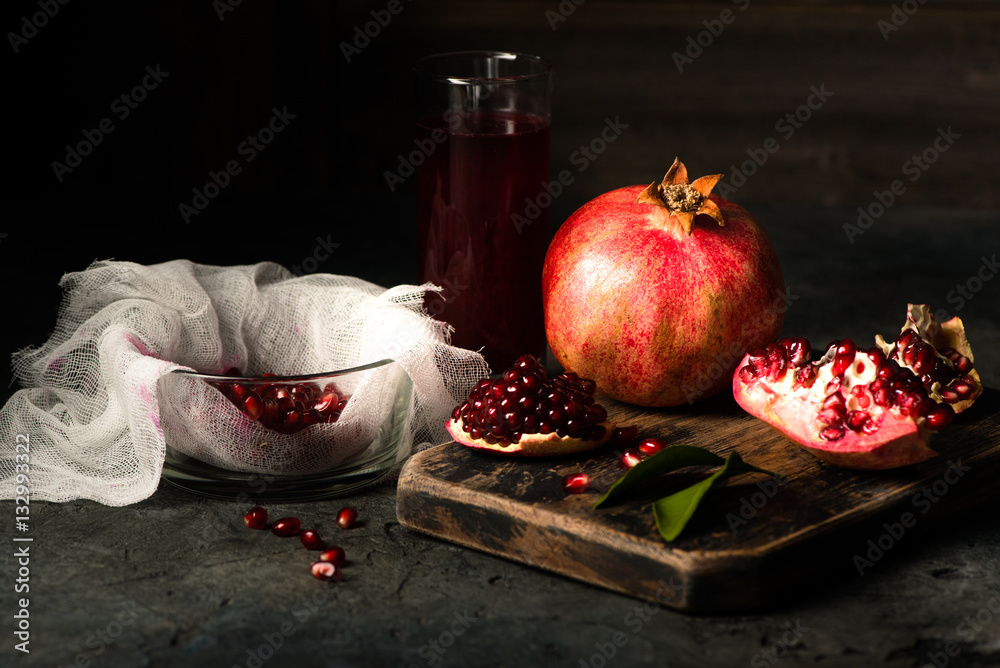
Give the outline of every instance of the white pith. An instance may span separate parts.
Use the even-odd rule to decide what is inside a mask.
[[[828,391],[827,387],[834,378],[832,371],[835,348],[831,348],[821,359],[798,367],[789,366],[780,380],[772,382],[766,378],[766,371],[752,383],[774,396],[774,400],[784,403],[791,402],[800,402],[814,406],[816,417],[823,409],[822,404],[835,390]],[[894,408],[880,406],[874,402],[871,391],[867,387],[862,395],[868,399],[868,406],[862,406],[861,398],[853,395],[850,390],[859,385],[867,386],[876,379],[878,366],[864,351],[857,351],[852,363],[843,374],[839,389],[845,401],[846,413],[855,410],[867,411],[870,421],[876,425],[881,424],[884,414]],[[796,371],[810,364],[816,369],[816,379],[810,387],[796,386]],[[818,439],[827,425],[816,421],[815,435]],[[925,417],[912,417],[922,433]],[[846,433],[851,431],[845,417],[842,423]]]

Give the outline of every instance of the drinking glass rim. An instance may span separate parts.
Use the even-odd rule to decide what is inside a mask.
[[[230,376],[219,374],[204,373],[188,369],[174,369],[171,373],[187,375],[205,380],[233,382],[250,382],[273,383],[309,380],[313,380],[326,377],[339,376],[357,372],[365,371],[391,364],[397,361],[391,358],[384,358],[377,361],[355,367],[318,373],[274,376]]]
[[[546,78],[551,74],[552,66],[549,62],[539,56],[514,51],[474,50],[454,51],[431,54],[418,59],[412,67],[415,73],[435,80],[458,84],[475,84],[484,82],[499,83],[511,83]],[[506,76],[491,77],[487,76],[457,76],[432,72],[425,68],[426,64],[435,61],[459,57],[498,58],[504,60],[520,60],[533,62],[539,64],[542,69],[536,72]]]

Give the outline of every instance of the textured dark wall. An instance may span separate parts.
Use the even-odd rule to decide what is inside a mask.
[[[102,257],[151,263],[180,257],[220,264],[274,260],[299,270],[352,274],[385,284],[415,281],[412,181],[390,188],[385,179],[414,148],[410,115],[410,64],[422,54],[455,49],[489,48],[534,52],[551,60],[556,70],[552,173],[569,169],[574,181],[552,205],[553,227],[586,200],[611,187],[656,180],[678,154],[695,174],[726,172],[726,195],[742,203],[867,207],[899,180],[897,204],[996,212],[1000,91],[1000,11],[990,2],[940,3],[834,2],[556,2],[394,2],[209,3],[7,3],[0,24],[6,33],[8,163],[0,244],[4,304],[17,323],[4,331],[2,351],[42,341],[54,322],[58,277]],[[238,170],[197,215],[179,210],[228,166]],[[271,123],[276,109],[289,120],[264,149],[254,152],[244,142]],[[102,139],[70,172],[52,165],[90,136]],[[611,122],[619,134],[599,154],[582,152]],[[120,97],[145,81],[150,89],[132,108]],[[925,151],[936,160],[922,170],[911,159]]]

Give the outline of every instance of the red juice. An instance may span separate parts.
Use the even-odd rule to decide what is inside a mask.
[[[550,127],[547,118],[502,111],[473,111],[451,117],[426,119],[416,124],[419,146],[435,146],[418,169],[418,267],[421,281],[429,281],[443,288],[441,294],[428,294],[425,304],[431,315],[454,326],[453,345],[482,351],[493,372],[504,371],[521,354],[543,355],[545,346],[541,297],[541,275],[548,239],[550,196],[542,185],[549,180]]]

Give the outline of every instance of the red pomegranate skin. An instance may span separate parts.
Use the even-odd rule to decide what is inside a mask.
[[[732,373],[745,352],[775,339],[781,331],[786,303],[783,278],[776,253],[760,223],[745,209],[716,195],[709,195],[724,215],[723,227],[708,216],[698,215],[690,237],[678,228],[664,208],[635,201],[646,186],[635,185],[605,193],[581,207],[558,230],[548,250],[543,271],[543,305],[547,338],[556,359],[567,369],[594,380],[603,392],[629,404],[656,407],[690,404],[730,388]]]

